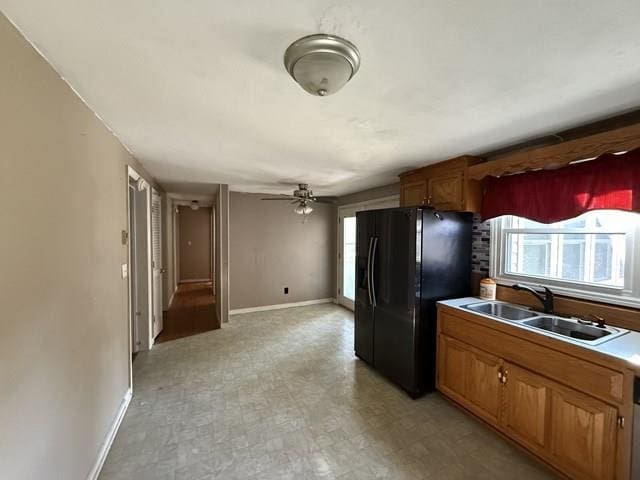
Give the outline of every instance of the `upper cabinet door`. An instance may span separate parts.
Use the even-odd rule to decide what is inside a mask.
[[[528,371],[511,364],[505,364],[504,371],[505,393],[505,407],[502,420],[504,429],[512,436],[536,451],[543,451],[547,446],[547,423],[549,412],[550,393],[549,382],[543,378]]]
[[[401,184],[400,201],[400,206],[420,206],[425,204],[427,199],[427,183],[426,179],[416,180]]]
[[[467,170],[469,166],[481,162],[480,158],[468,156],[463,156],[430,165],[419,169],[404,173],[400,175],[400,189],[401,193],[400,206],[414,206],[427,205],[443,211],[463,211],[476,212],[480,210],[482,195],[481,182],[468,180]]]
[[[555,387],[551,394],[551,417],[549,422],[551,433],[551,454],[557,464],[574,478],[606,480],[613,479],[615,475],[617,420],[617,409],[593,398],[567,388]]]
[[[441,210],[464,210],[464,188],[463,184],[464,176],[462,171],[460,170],[432,177],[428,179],[427,198],[427,204]]]

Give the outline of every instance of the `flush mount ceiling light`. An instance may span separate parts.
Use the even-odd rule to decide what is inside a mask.
[[[314,34],[302,38],[292,43],[285,52],[284,61],[286,69],[297,83],[310,94],[318,96],[325,96],[333,94],[342,88],[358,71],[360,63],[360,55],[358,50],[351,42],[336,36],[324,34]]]
[[[190,205],[190,208],[195,211],[199,209],[199,204],[197,200],[193,200]]]

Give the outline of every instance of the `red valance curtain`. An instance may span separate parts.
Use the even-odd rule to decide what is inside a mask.
[[[482,207],[482,216],[484,220],[503,215],[515,215],[544,223],[550,223],[573,218],[590,210],[611,209],[640,212],[640,148],[620,155],[605,154],[594,160],[579,163],[554,170],[545,170],[512,175],[498,178],[488,177]]]

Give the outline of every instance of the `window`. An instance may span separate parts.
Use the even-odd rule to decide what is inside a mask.
[[[523,218],[512,216],[505,216],[492,220],[492,238],[491,273],[500,283],[511,284],[519,282],[543,284],[558,292],[574,296],[635,306],[640,305],[640,214],[608,210],[590,212],[570,220],[549,224],[543,224]]]

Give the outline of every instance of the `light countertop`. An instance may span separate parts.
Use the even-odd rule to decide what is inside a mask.
[[[521,328],[534,333],[562,341],[621,360],[627,363],[629,367],[640,373],[640,332],[630,331],[614,339],[595,345],[590,345],[580,341],[557,335],[532,327],[522,324],[518,321],[503,320],[490,315],[470,311],[461,307],[474,303],[479,303],[488,301],[477,297],[466,297],[455,299],[441,301],[437,303],[461,310],[467,313],[477,315],[501,323],[511,325],[517,328]]]

